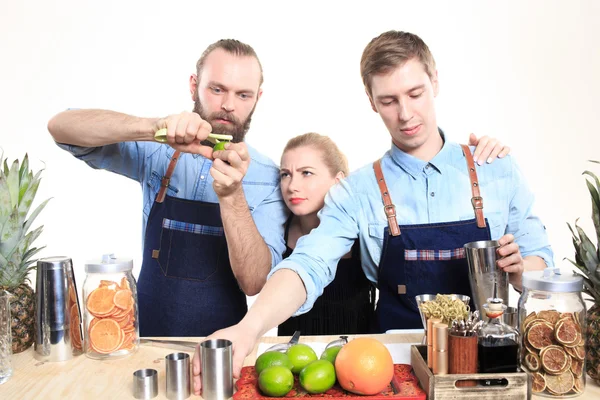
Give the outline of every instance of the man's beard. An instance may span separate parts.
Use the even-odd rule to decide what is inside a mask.
[[[229,135],[233,136],[232,142],[236,143],[243,142],[246,134],[250,127],[251,120],[256,104],[253,108],[247,118],[243,123],[232,113],[224,111],[215,112],[209,115],[205,111],[202,106],[196,93],[193,111],[200,115],[201,118],[209,123],[212,127],[212,133],[219,134]],[[215,123],[213,122],[218,119],[222,119],[230,121],[230,124],[225,124]],[[213,147],[213,143],[206,140],[201,144]]]

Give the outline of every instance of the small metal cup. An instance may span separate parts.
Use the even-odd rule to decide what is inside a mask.
[[[171,353],[165,357],[166,369],[166,395],[169,400],[182,400],[188,398],[190,395],[191,389],[190,382],[190,356],[186,353]]]
[[[141,369],[134,372],[133,377],[133,392],[134,398],[147,400],[156,397],[158,393],[158,384],[157,371],[153,369]]]
[[[202,397],[206,400],[223,400],[231,398],[233,394],[232,346],[232,342],[224,339],[213,339],[205,341],[200,344],[202,375]]]

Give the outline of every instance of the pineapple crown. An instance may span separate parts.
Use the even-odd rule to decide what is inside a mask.
[[[3,163],[4,169],[0,168],[0,286],[16,287],[28,280],[27,275],[36,266],[31,266],[36,260],[30,259],[43,248],[31,247],[36,238],[41,234],[43,225],[30,231],[32,223],[50,199],[45,200],[32,212],[28,220],[26,219],[40,183],[40,176],[42,171],[38,171],[34,176],[29,167],[28,155],[26,154],[21,164],[16,159],[9,168],[7,161],[1,154],[0,159],[0,167]]]
[[[592,201],[592,218],[596,233],[596,245],[592,242],[583,230],[577,223],[578,219],[576,220],[574,225],[575,229],[567,222],[573,237],[573,243],[575,250],[575,261],[568,259],[571,263],[581,271],[584,281],[584,292],[593,298],[597,304],[600,304],[600,201],[600,179],[593,173],[586,170],[582,173],[592,179],[586,178],[586,183],[590,193]],[[589,161],[600,164],[600,161]]]

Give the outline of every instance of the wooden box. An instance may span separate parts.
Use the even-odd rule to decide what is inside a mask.
[[[421,345],[413,345],[411,348],[411,362],[414,373],[417,377],[422,387],[428,395],[428,400],[465,399],[472,399],[485,400],[490,399],[513,400],[521,400],[531,398],[531,380],[528,374],[524,372],[516,373],[505,373],[491,374],[487,373],[471,374],[463,374],[433,375],[427,364],[427,346]],[[483,381],[491,379],[505,379],[508,384],[501,386],[485,386],[479,382],[477,386],[471,387],[456,387],[455,384],[457,380],[468,380],[466,379]]]

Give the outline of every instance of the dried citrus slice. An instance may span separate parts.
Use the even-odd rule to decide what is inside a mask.
[[[545,371],[549,374],[560,374],[566,369],[569,364],[570,358],[563,349],[559,346],[548,346],[541,351],[540,356],[540,360],[543,367]]]
[[[532,392],[535,393],[539,393],[543,392],[546,388],[546,383],[544,375],[538,372],[532,374]]]
[[[76,304],[72,304],[70,311],[70,334],[73,345],[75,349],[81,350],[82,340],[80,325],[79,311]]]
[[[113,300],[115,305],[122,310],[129,310],[129,309],[133,304],[133,300],[132,293],[130,290],[124,289],[126,290],[119,290],[114,294],[114,298]]]
[[[575,358],[579,360],[584,360],[585,356],[585,346],[583,345],[579,345],[573,348],[574,352]]]
[[[527,340],[524,340],[523,342],[527,351],[527,352],[535,354],[539,354],[539,350],[532,347]]]
[[[573,387],[575,383],[575,379],[570,371],[567,371],[559,375],[546,375],[545,377],[547,390],[558,395],[561,395],[569,392]]]
[[[123,329],[124,328],[129,325],[130,320],[129,316],[125,316],[127,317],[123,320],[122,321],[118,321],[119,326]]]
[[[531,372],[537,372],[540,368],[540,360],[537,354],[529,353],[525,355],[524,359],[524,363],[527,369]]]
[[[118,348],[123,339],[123,333],[117,322],[109,318],[98,321],[90,330],[90,340],[96,350],[102,353],[109,353]]]
[[[573,389],[574,392],[580,394],[578,393],[583,393],[584,389],[584,380],[583,376],[582,376],[575,378]]]
[[[99,287],[90,293],[87,299],[87,307],[89,312],[97,316],[107,315],[111,313],[115,307],[113,300],[116,291],[110,289],[106,287]]]
[[[573,358],[571,360],[571,367],[570,369],[574,376],[578,377],[582,376],[583,372],[583,362],[584,361]]]
[[[557,322],[560,317],[560,313],[558,311],[554,310],[543,310],[545,311],[540,311],[538,314],[538,318],[543,319],[549,322],[553,325]]]
[[[557,341],[561,344],[566,346],[576,344],[579,340],[578,333],[574,322],[566,319],[557,322],[554,333]]]
[[[123,277],[121,280],[120,284],[120,288],[124,290],[131,290],[131,288],[128,281],[126,277]]]
[[[524,332],[527,325],[532,321],[537,318],[537,316],[536,312],[531,312],[523,321],[521,325],[522,329],[523,333]]]
[[[540,350],[548,346],[552,345],[553,341],[554,333],[554,328],[546,322],[538,322],[531,325],[527,332],[527,340],[533,348]]]

